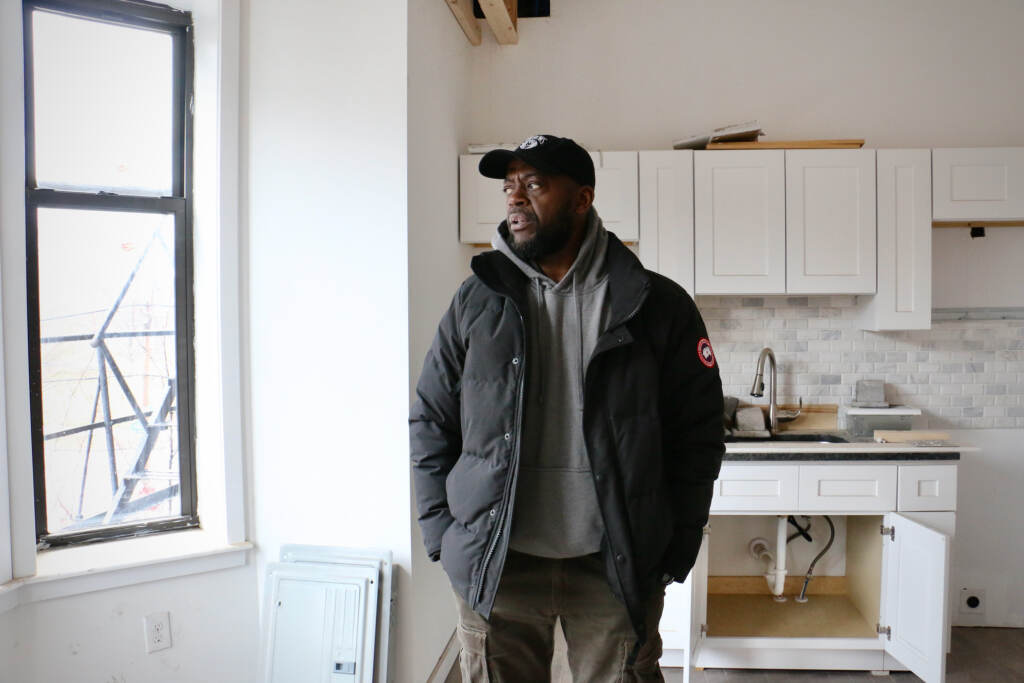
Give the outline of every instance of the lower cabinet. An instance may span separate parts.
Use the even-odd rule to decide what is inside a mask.
[[[686,582],[669,586],[661,630],[664,643],[663,667],[683,667],[687,681],[695,669],[712,668],[879,670],[910,670],[927,683],[943,682],[949,641],[949,547],[956,523],[953,509],[897,512],[897,471],[900,482],[927,482],[911,489],[953,491],[952,502],[941,496],[930,497],[937,507],[955,505],[955,465],[881,465],[891,469],[893,490],[879,499],[876,510],[843,510],[841,498],[829,509],[804,507],[807,481],[831,482],[821,490],[828,490],[848,478],[854,491],[866,481],[888,480],[889,475],[871,466],[836,466],[833,474],[822,473],[829,465],[800,465],[797,477],[776,465],[766,465],[764,474],[756,474],[757,465],[728,465],[722,469],[728,481],[778,482],[782,493],[794,478],[800,483],[799,503],[792,508],[761,512],[722,509],[729,503],[718,494],[697,561]],[[761,538],[775,557],[780,517],[790,538],[786,546],[784,601],[776,601],[764,575],[769,565],[749,552],[754,538]],[[825,547],[831,535],[833,543],[817,562],[803,601],[798,601],[809,565]],[[791,514],[808,531],[809,541],[784,520]]]

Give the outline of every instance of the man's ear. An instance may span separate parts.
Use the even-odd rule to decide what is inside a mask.
[[[577,189],[575,208],[575,213],[580,214],[586,214],[589,210],[593,203],[594,197],[594,188],[589,186],[581,186]]]

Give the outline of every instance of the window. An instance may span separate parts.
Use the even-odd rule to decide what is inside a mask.
[[[40,548],[198,526],[196,498],[192,264],[192,51],[191,14],[155,4],[112,0],[31,0],[24,3],[26,130],[26,228],[29,361],[36,532]]]

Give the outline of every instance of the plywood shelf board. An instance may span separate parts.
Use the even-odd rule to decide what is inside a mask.
[[[710,594],[708,598],[708,636],[719,637],[790,637],[794,638],[813,637],[876,637],[875,624],[869,623],[846,595],[814,595],[805,603],[798,603],[792,598],[780,603],[767,595],[724,595]]]

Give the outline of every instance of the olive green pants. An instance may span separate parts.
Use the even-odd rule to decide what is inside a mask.
[[[647,639],[633,664],[626,664],[637,639],[624,605],[611,594],[603,568],[603,561],[598,554],[561,560],[537,557],[509,551],[491,617],[487,621],[471,610],[462,598],[456,594],[459,614],[458,635],[462,649],[460,663],[464,683],[539,683],[550,681],[556,620],[560,619],[567,646],[568,662],[574,683],[630,683],[644,681],[664,682],[658,663],[663,649],[658,629],[664,601],[664,590],[655,590],[647,606]]]

